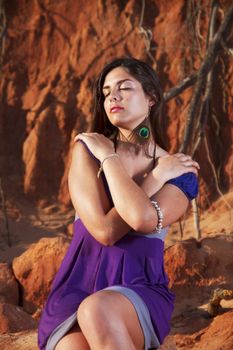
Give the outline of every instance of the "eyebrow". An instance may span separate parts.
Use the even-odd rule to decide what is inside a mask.
[[[131,79],[127,78],[128,79],[123,79],[118,81],[117,84],[118,85],[119,85],[124,82],[126,81],[130,81],[133,82]],[[108,85],[104,86],[102,90],[109,89],[110,87],[111,86]]]

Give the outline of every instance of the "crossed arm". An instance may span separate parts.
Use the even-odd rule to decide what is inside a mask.
[[[130,177],[123,166],[119,158],[116,157],[108,159],[104,164],[104,170],[114,204],[114,208],[111,208],[102,180],[97,178],[98,165],[90,156],[82,143],[78,142],[74,146],[71,165],[68,179],[69,183],[69,188],[72,202],[77,213],[90,233],[100,242],[105,245],[112,245],[132,229],[144,233],[148,233],[154,230],[157,224],[157,214],[150,200],[155,199],[159,204],[164,215],[163,227],[176,221],[186,211],[188,204],[188,200],[182,191],[175,186],[170,184],[164,184],[161,178],[156,178],[150,173],[140,187]]]

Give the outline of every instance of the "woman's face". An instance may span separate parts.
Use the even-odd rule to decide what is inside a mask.
[[[129,133],[143,121],[148,114],[150,106],[154,104],[152,99],[144,93],[141,83],[128,73],[127,70],[122,67],[117,67],[112,70],[106,75],[103,87],[103,93],[105,97],[104,102],[104,109],[111,123],[120,129],[125,131],[123,132],[126,137]]]

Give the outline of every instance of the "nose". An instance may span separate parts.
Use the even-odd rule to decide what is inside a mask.
[[[109,97],[110,99],[110,101],[119,101],[120,99],[120,97],[118,93],[117,92],[117,91],[112,90]]]

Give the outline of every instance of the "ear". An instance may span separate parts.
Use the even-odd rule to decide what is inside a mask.
[[[149,105],[151,108],[154,104],[155,106],[155,100],[151,98],[149,100]]]

